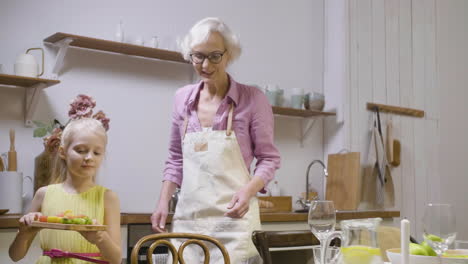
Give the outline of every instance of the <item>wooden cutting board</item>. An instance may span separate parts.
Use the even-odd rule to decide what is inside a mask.
[[[290,196],[273,196],[269,197],[258,197],[259,202],[260,212],[266,213],[275,212],[291,212],[292,210],[292,197]]]
[[[350,153],[336,154],[332,154],[328,155],[328,167],[327,165],[328,175],[326,189],[326,199],[334,201],[335,210],[356,210],[359,206],[361,194],[361,184],[360,161],[360,152],[348,152]]]
[[[106,230],[107,225],[85,225],[69,224],[51,223],[45,222],[33,221],[31,225],[31,226],[36,227],[38,227],[50,229],[67,230],[80,231],[102,231]]]

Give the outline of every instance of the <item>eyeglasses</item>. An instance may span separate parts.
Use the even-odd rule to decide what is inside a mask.
[[[225,54],[226,50],[222,51],[224,52],[213,52],[207,55],[200,53],[191,53],[190,56],[192,62],[196,64],[202,64],[206,58],[207,59],[212,63],[215,64],[219,64],[222,60],[223,55]]]

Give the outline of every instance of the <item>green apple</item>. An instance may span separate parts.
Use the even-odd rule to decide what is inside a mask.
[[[71,221],[73,220],[66,217],[63,217],[62,219],[62,223],[65,224],[72,224],[73,222]]]
[[[429,256],[437,256],[436,252],[435,252],[429,244],[425,241],[423,241],[423,242],[419,244],[423,247],[424,247],[427,252]]]
[[[83,225],[86,224],[86,220],[82,218],[75,218],[72,220],[73,224]]]
[[[438,236],[432,234],[428,234],[430,235],[425,236],[425,240],[426,239],[436,242],[443,242],[443,239]]]
[[[409,246],[409,253],[412,255],[423,255],[427,256],[428,254],[428,253],[424,247],[418,244],[414,243],[410,243]]]

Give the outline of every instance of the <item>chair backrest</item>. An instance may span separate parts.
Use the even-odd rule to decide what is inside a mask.
[[[161,233],[159,234],[153,234],[145,236],[138,240],[133,249],[131,255],[131,264],[138,264],[138,253],[143,244],[149,241],[153,241],[149,248],[147,252],[147,259],[149,264],[153,264],[153,258],[152,260],[153,251],[159,246],[167,246],[171,255],[172,253],[173,264],[182,263],[180,264],[185,264],[185,261],[183,257],[183,252],[186,246],[191,244],[195,244],[199,246],[203,249],[204,255],[204,264],[209,264],[210,255],[209,250],[205,242],[208,242],[216,246],[221,252],[223,256],[225,264],[230,264],[230,260],[229,255],[225,247],[217,240],[211,237],[205,235],[186,233]],[[188,239],[182,243],[178,250],[175,247],[168,239]]]
[[[314,236],[310,230],[299,230],[295,231],[254,231],[252,235],[252,239],[257,249],[265,264],[273,264],[270,252],[270,248],[295,247],[318,245],[320,244],[318,239]]]

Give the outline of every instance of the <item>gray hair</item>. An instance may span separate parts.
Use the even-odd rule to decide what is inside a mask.
[[[229,55],[229,63],[235,60],[240,56],[241,52],[241,48],[240,43],[238,37],[234,34],[232,32],[226,24],[218,18],[212,17],[208,17],[203,19],[198,22],[191,28],[189,32],[183,39],[180,44],[181,51],[184,58],[189,61],[190,59],[190,54],[193,47],[207,40],[210,34],[211,33],[216,32],[220,33],[224,40],[224,43],[226,47],[226,51]]]

